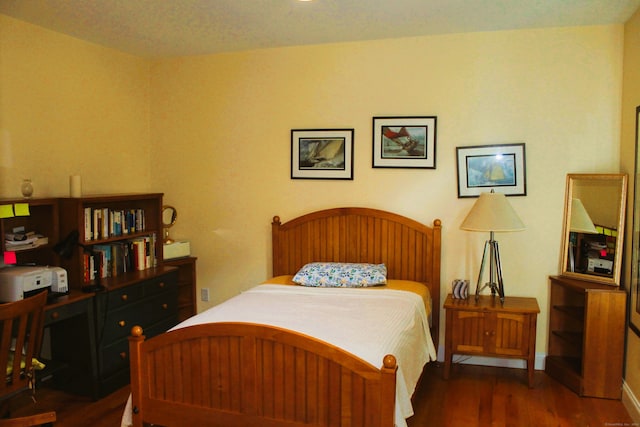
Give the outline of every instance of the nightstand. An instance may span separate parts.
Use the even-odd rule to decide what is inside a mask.
[[[454,299],[450,293],[444,304],[446,314],[444,378],[449,379],[453,354],[525,359],[527,363],[529,388],[533,386],[537,315],[540,311],[535,298],[513,297],[506,296],[503,305],[497,296],[482,295],[476,300],[475,296],[471,296],[467,299]]]

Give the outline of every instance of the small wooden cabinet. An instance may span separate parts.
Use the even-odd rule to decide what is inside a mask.
[[[523,359],[527,360],[528,378],[528,383],[531,388],[533,383],[537,315],[540,311],[537,302],[534,298],[506,297],[503,304],[498,297],[482,295],[477,299],[473,296],[466,299],[454,299],[450,294],[443,305],[446,311],[445,356],[444,379],[449,378],[453,354],[459,354]]]
[[[621,399],[625,327],[626,293],[616,287],[552,275],[550,279],[550,310],[548,352],[545,363],[545,372],[581,396],[617,399]]]
[[[164,260],[165,265],[178,267],[178,321],[182,321],[196,314],[197,310],[196,287],[196,262],[197,258],[193,257],[186,257],[182,258]]]

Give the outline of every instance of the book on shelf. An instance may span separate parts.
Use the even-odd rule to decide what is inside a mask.
[[[145,270],[157,266],[157,259],[155,249],[156,239],[155,232],[148,236],[143,236],[116,242],[103,244],[97,244],[92,246],[84,252],[83,266],[84,270],[83,274],[84,282],[88,283],[96,279],[96,277],[105,278],[118,276],[127,272]]]
[[[119,209],[99,208],[85,207],[84,212],[84,237],[85,241],[100,240],[129,235],[138,232],[142,232],[146,229],[145,213],[144,209],[137,208],[133,209]]]

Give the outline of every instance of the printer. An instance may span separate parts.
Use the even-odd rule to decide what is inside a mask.
[[[41,291],[50,291],[60,293],[68,293],[67,271],[60,267],[38,266],[11,266],[0,269],[0,302],[11,302],[21,300]]]

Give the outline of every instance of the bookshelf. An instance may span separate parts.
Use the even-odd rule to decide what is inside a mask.
[[[77,232],[79,246],[72,252],[70,258],[61,257],[60,264],[68,273],[70,287],[80,287],[99,283],[108,288],[114,288],[139,276],[140,272],[162,263],[162,193],[145,193],[143,194],[118,194],[59,199],[60,219],[59,238],[64,239],[72,233]],[[108,261],[101,261],[98,265],[98,258]]]
[[[23,264],[34,263],[40,265],[58,265],[58,257],[51,248],[60,239],[59,224],[59,211],[58,198],[42,198],[26,199],[22,198],[12,199],[3,197],[0,201],[0,209],[2,213],[0,220],[0,231],[2,235],[2,241],[1,252],[15,252],[17,264]],[[23,227],[28,232],[32,231],[46,237],[48,242],[39,246],[23,249],[7,248],[5,241],[5,234],[12,232],[15,227]]]

